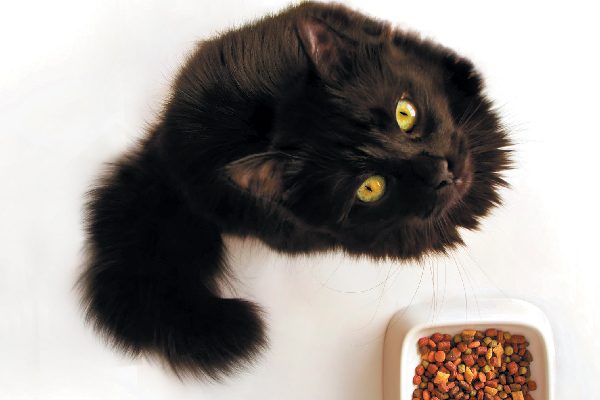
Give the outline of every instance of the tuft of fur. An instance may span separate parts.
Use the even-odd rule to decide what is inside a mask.
[[[150,131],[145,141],[111,166],[89,195],[86,214],[87,260],[79,282],[87,320],[114,346],[128,354],[154,356],[165,362],[179,376],[218,379],[252,362],[268,344],[260,308],[244,299],[223,298],[218,284],[228,277],[222,233],[257,237],[273,249],[291,254],[338,250],[354,255],[398,260],[417,259],[431,252],[443,253],[462,243],[458,228],[475,229],[490,209],[500,203],[498,188],[506,185],[501,173],[510,167],[510,142],[490,101],[482,94],[483,82],[471,63],[450,50],[338,5],[306,3],[202,43],[180,71],[160,121]],[[395,121],[395,104],[401,96],[409,96],[420,108],[420,118],[411,135],[400,131]],[[363,179],[374,174],[386,176],[386,194],[374,204],[359,203],[354,194]],[[456,185],[438,185],[448,171],[461,178]]]

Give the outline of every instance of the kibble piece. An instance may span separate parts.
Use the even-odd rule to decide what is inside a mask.
[[[512,392],[511,395],[513,400],[525,400],[524,397],[523,392],[521,391],[515,391],[517,392]]]
[[[495,396],[498,392],[498,390],[489,386],[486,386],[484,389],[485,393],[489,394],[493,396]]]
[[[446,355],[443,351],[437,351],[434,357],[436,362],[441,363],[444,361],[445,361]]]
[[[433,382],[438,385],[447,383],[450,376],[451,375],[440,371],[438,371],[436,377],[435,377]]]

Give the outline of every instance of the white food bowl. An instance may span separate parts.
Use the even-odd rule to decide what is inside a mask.
[[[383,386],[384,400],[411,400],[415,387],[412,382],[416,367],[420,362],[417,345],[418,339],[439,332],[454,335],[460,333],[464,329],[484,330],[488,328],[495,328],[515,334],[524,335],[530,343],[528,348],[534,357],[531,366],[531,379],[537,382],[537,390],[530,393],[535,400],[553,400],[553,379],[555,356],[551,327],[544,313],[537,307],[524,301],[511,299],[488,299],[478,301],[478,317],[468,319],[465,314],[465,304],[460,302],[445,304],[443,313],[435,318],[434,322],[429,321],[431,304],[412,305],[397,312],[388,325],[384,343],[383,366]]]

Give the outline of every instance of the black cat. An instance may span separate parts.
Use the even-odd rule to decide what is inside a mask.
[[[222,233],[257,237],[273,249],[294,254],[333,250],[380,259],[415,259],[429,252],[443,253],[461,243],[457,227],[473,229],[492,206],[499,203],[497,188],[506,184],[499,174],[509,166],[509,140],[490,102],[482,93],[482,80],[470,62],[447,49],[338,5],[306,3],[201,44],[180,72],[159,121],[139,146],[113,165],[90,195],[86,219],[88,260],[80,280],[88,320],[116,346],[130,354],[157,355],[178,375],[218,378],[249,362],[267,343],[259,307],[245,300],[220,298],[219,281],[227,276]]]

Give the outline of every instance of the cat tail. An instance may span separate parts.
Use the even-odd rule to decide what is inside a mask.
[[[130,355],[156,357],[167,364],[180,379],[187,376],[217,380],[243,367],[255,358],[266,344],[265,331],[258,305],[239,299],[219,298],[218,281],[224,274],[223,245],[221,235],[217,226],[190,211],[160,176],[151,157],[142,151],[116,163],[89,196],[86,219],[87,239],[87,260],[78,282],[87,321],[115,347]]]

